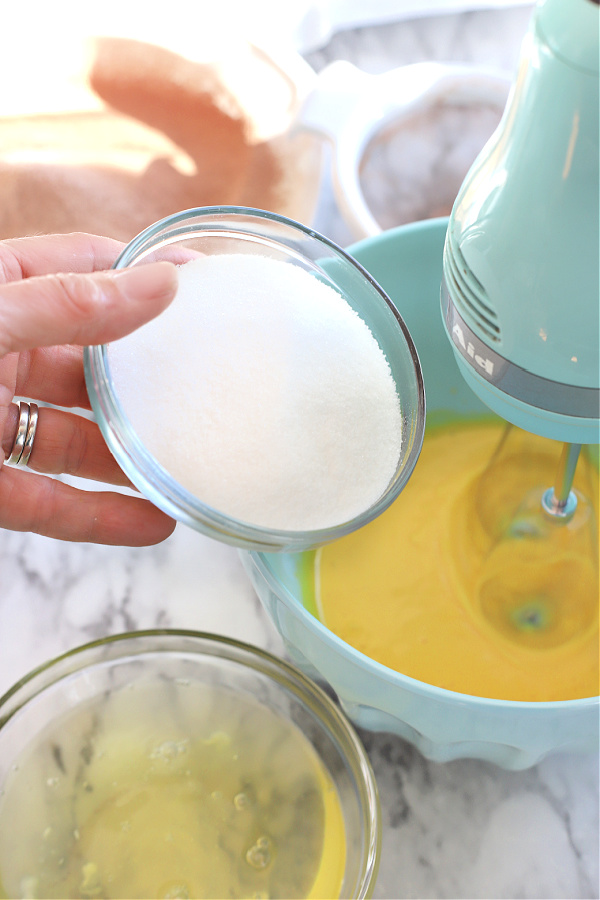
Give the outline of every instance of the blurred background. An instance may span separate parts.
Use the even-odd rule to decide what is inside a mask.
[[[331,138],[304,126],[303,110],[316,96],[321,104],[327,89],[319,75],[331,62],[344,60],[371,76],[423,61],[465,64],[512,76],[521,39],[531,11],[531,3],[497,0],[468,3],[450,0],[298,0],[294,2],[223,0],[219,4],[176,0],[167,6],[108,2],[99,5],[68,2],[39,5],[33,14],[21,3],[3,9],[4,50],[0,62],[3,89],[0,95],[0,238],[35,233],[81,230],[106,234],[126,241],[152,222],[180,209],[217,204],[249,205],[278,212],[318,228],[343,245],[358,235],[339,221],[331,192]],[[374,83],[367,87],[375,119],[384,93],[379,128],[371,131],[356,161],[362,192],[372,213],[383,228],[448,212],[466,169],[496,125],[503,105],[484,94],[468,103],[440,98],[400,117],[393,115],[393,89]]]

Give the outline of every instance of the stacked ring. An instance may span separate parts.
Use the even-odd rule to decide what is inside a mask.
[[[38,420],[38,408],[37,404],[32,402],[20,401],[18,428],[11,452],[9,457],[7,463],[17,466],[27,466],[32,451]]]

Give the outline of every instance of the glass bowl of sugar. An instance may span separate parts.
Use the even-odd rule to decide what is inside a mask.
[[[392,301],[360,264],[331,241],[298,223],[266,211],[236,207],[209,207],[184,211],[154,224],[135,238],[116,260],[115,269],[167,258],[178,265],[179,287],[174,301],[159,317],[117,342],[84,349],[86,385],[94,413],[109,448],[132,483],[164,512],[209,536],[246,549],[302,551],[321,546],[370,522],[394,501],[410,477],[421,448],[425,419],[425,399],[421,368],[411,336]]]

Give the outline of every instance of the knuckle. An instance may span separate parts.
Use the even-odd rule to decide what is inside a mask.
[[[79,428],[76,423],[72,423],[70,433],[66,440],[64,449],[65,455],[65,459],[64,470],[66,474],[75,475],[79,475],[84,468],[86,457],[88,450],[88,441],[85,431]]]
[[[12,249],[9,242],[0,242],[0,284],[7,284],[13,281],[21,280],[23,273],[16,254]]]
[[[68,273],[59,273],[52,277],[58,286],[61,293],[72,308],[77,317],[87,319],[94,313],[102,293],[99,285],[95,279],[87,275]]]
[[[98,275],[86,274],[60,273],[52,276],[58,289],[59,300],[61,307],[61,316],[65,316],[70,319],[72,330],[71,344],[88,343],[91,322],[95,326],[104,322],[115,301],[115,291],[110,279]]]

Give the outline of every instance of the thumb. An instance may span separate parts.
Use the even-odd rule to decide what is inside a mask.
[[[161,261],[134,266],[122,270],[77,274],[52,274],[27,278],[23,280],[0,285],[0,358],[10,352],[62,344],[100,344],[122,337],[159,314],[174,297],[177,287],[177,269],[171,262]]]

